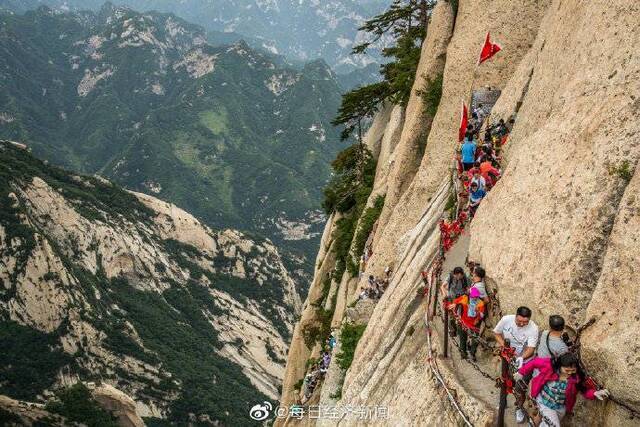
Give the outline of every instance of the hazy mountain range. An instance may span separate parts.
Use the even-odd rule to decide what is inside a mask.
[[[140,12],[106,5],[99,13],[60,13],[44,7],[21,15],[0,15],[0,137],[26,142],[39,157],[80,172],[104,175],[130,189],[150,194],[175,203],[215,227],[229,227],[258,232],[301,254],[313,254],[322,220],[319,212],[321,189],[331,173],[329,163],[344,144],[339,141],[339,131],[330,124],[339,104],[342,90],[332,70],[322,61],[311,62],[299,70],[280,66],[281,60],[253,50],[243,42],[215,47],[207,44],[205,30],[172,15]]]
[[[354,43],[362,40],[363,35],[356,30],[364,20],[379,13],[389,6],[389,0],[178,0],[114,0],[115,4],[128,6],[141,11],[155,10],[163,12],[169,12],[202,26],[212,34],[213,39],[220,40],[225,32],[233,39],[244,38],[254,47],[260,47],[285,56],[292,60],[303,61],[323,59],[338,73],[345,73],[365,66],[377,60],[374,49],[374,56],[350,56],[350,50]],[[62,10],[92,9],[97,11],[103,4],[103,0],[0,0],[0,7],[21,12],[32,9],[44,4]]]

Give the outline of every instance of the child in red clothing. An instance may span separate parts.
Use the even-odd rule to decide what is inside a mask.
[[[471,288],[468,295],[463,295],[454,300],[449,306],[455,316],[458,306],[462,308],[460,317],[460,321],[457,325],[457,330],[459,341],[459,347],[462,359],[467,359],[467,348],[471,356],[471,360],[475,361],[478,342],[475,334],[479,333],[481,323],[484,318],[486,310],[485,304],[480,297],[480,291],[476,288]],[[469,330],[473,333],[469,335]]]

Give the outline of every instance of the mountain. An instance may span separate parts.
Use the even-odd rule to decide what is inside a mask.
[[[365,20],[385,10],[389,5],[389,0],[184,0],[180,1],[166,0],[118,0],[113,3],[144,11],[154,10],[173,13],[187,20],[201,25],[209,31],[235,33],[251,38],[253,47],[266,49],[297,61],[307,61],[323,58],[338,73],[347,73],[355,68],[360,68],[379,60],[373,48],[373,57],[350,55],[351,47],[362,40],[363,35],[356,30]],[[78,9],[99,9],[103,0],[0,0],[0,8],[22,12],[44,4],[61,10]]]
[[[602,402],[580,399],[571,416],[550,425],[637,427],[640,410],[637,345],[640,338],[640,318],[637,311],[640,238],[640,121],[640,64],[637,46],[640,41],[640,7],[636,0],[576,3],[561,1],[491,0],[436,3],[432,14],[408,105],[387,105],[378,112],[364,141],[378,161],[367,209],[332,214],[319,247],[316,273],[290,347],[281,405],[286,407],[303,399],[305,407],[384,407],[383,413],[368,413],[369,425],[484,426],[500,424],[499,393],[494,386],[503,376],[496,355],[501,352],[491,332],[504,315],[514,315],[520,306],[527,306],[540,330],[548,329],[550,315],[562,315],[575,354],[589,379],[583,383],[607,389],[612,395]],[[492,106],[489,122],[514,119],[508,138],[497,145],[501,176],[470,218],[460,214],[469,207],[464,186],[451,162],[459,150],[460,99]],[[490,305],[480,326],[478,353],[465,354],[449,334],[440,288],[454,268],[475,266],[483,268]],[[476,68],[476,52],[488,32],[506,48]],[[320,375],[308,366],[324,357],[322,345],[332,331],[337,341],[327,373]],[[391,266],[390,286],[378,301],[365,296],[370,276],[383,278]],[[425,82],[442,81],[433,113],[425,107]],[[345,411],[339,426],[364,426],[361,413]],[[366,246],[371,256],[354,271],[344,270],[344,259],[356,266]],[[508,403],[504,425],[514,425],[514,405]],[[299,387],[304,377],[318,378],[315,386]],[[535,401],[523,405],[532,418],[537,413]],[[277,419],[274,426],[290,425],[289,420]],[[308,424],[320,426],[331,424],[320,421]]]
[[[241,41],[229,46],[209,46],[204,29],[168,14],[135,12],[129,9],[107,5],[98,13],[61,13],[43,7],[22,15],[0,14],[0,137],[27,142],[37,155],[65,167],[85,173],[99,173],[132,190],[151,194],[179,205],[214,227],[231,227],[262,234],[304,257],[315,248],[323,219],[318,210],[323,185],[330,176],[329,164],[340,148],[339,133],[330,123],[340,102],[341,89],[333,72],[320,60],[306,64],[301,70],[283,67],[280,60],[254,50]]]
[[[118,388],[133,398],[141,415],[152,418],[167,418],[181,425],[193,415],[236,425],[247,424],[242,418],[254,404],[277,395],[293,319],[300,309],[300,297],[275,245],[265,240],[257,241],[235,230],[212,230],[181,209],[153,197],[124,190],[101,177],[77,175],[48,165],[13,143],[2,141],[0,145],[0,334],[3,344],[0,393],[19,400],[43,400],[56,388],[77,378],[84,381],[101,380]]]
[[[376,82],[380,81],[382,77],[380,73],[380,65],[376,63],[372,63],[362,68],[355,69],[347,73],[341,74],[338,75],[338,79],[342,88],[346,91],[350,90]]]

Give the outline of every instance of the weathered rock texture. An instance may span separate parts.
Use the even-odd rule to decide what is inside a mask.
[[[638,231],[639,212],[637,199],[639,178],[636,167],[640,154],[638,111],[640,91],[640,57],[635,47],[640,41],[638,18],[640,7],[635,1],[605,2],[554,1],[542,24],[536,41],[502,96],[494,112],[504,117],[513,112],[518,102],[522,102],[508,149],[506,174],[481,208],[472,228],[471,256],[486,266],[489,275],[496,279],[503,309],[510,311],[522,304],[530,305],[539,320],[556,313],[563,315],[574,329],[595,316],[597,322],[585,331],[582,341],[582,354],[591,373],[617,396],[639,407],[640,382],[633,374],[640,365],[637,356],[639,327],[637,313],[633,314],[639,292],[637,277],[640,267]],[[609,404],[604,411],[601,405],[590,405],[592,418],[602,424],[623,425],[628,415]]]
[[[371,274],[380,276],[385,265],[395,265],[390,289],[376,306],[344,382],[340,405],[389,407],[390,419],[377,421],[381,425],[450,425],[458,422],[430,376],[426,360],[425,303],[416,295],[421,285],[420,272],[437,253],[439,233],[436,225],[444,210],[457,135],[461,100],[469,101],[472,89],[489,86],[503,90],[491,119],[518,117],[505,151],[504,176],[482,204],[465,241],[469,257],[485,266],[506,314],[524,303],[532,308],[538,324],[545,325],[548,314],[563,314],[574,329],[594,317],[596,321],[582,335],[582,355],[589,372],[621,401],[639,409],[640,383],[637,379],[640,321],[637,313],[640,236],[639,174],[636,167],[640,154],[638,114],[640,91],[640,56],[636,47],[640,42],[640,5],[630,0],[616,2],[541,0],[461,0],[454,26],[449,2],[440,1],[434,12],[414,89],[422,86],[421,76],[444,72],[443,94],[437,114],[430,125],[425,153],[418,168],[413,167],[414,145],[422,120],[416,97],[405,111],[401,132],[393,119],[385,131],[376,130],[376,135],[395,135],[387,173],[379,173],[374,189],[387,197],[374,242],[374,254],[361,281]],[[456,391],[463,410],[474,425],[490,424],[498,402],[469,367],[455,359],[438,363],[446,382]],[[580,404],[572,425],[633,425],[628,412],[612,402]],[[495,58],[475,69],[479,51],[487,31],[504,49]],[[346,416],[339,425],[364,425],[368,422]],[[441,351],[439,331],[433,331],[434,351]],[[320,403],[335,404],[323,391]],[[489,355],[483,355],[486,366],[491,366]]]
[[[0,395],[0,416],[2,416],[3,426],[10,427],[28,427],[44,425],[76,426],[77,424],[69,422],[62,417],[51,413],[46,410],[43,405],[15,400],[6,396]]]
[[[248,379],[247,386],[275,399],[284,373],[287,340],[301,306],[299,295],[274,245],[269,241],[255,241],[235,230],[213,231],[178,207],[145,195],[126,192],[99,178],[74,176],[46,166],[22,150],[0,143],[0,155],[10,164],[2,166],[25,165],[8,181],[4,168],[0,183],[14,191],[8,196],[17,214],[2,205],[2,222],[14,216],[21,225],[0,223],[0,317],[3,326],[17,324],[54,337],[62,351],[73,358],[73,364],[62,368],[52,388],[75,382],[90,373],[95,378],[103,378],[104,386],[95,390],[107,401],[117,394],[109,385],[116,385],[134,399],[122,412],[125,419],[136,412],[143,416],[164,417],[171,403],[181,395],[182,384],[177,383],[171,367],[153,347],[175,331],[148,323],[149,317],[165,309],[164,316],[176,323],[194,322],[186,327],[208,337],[202,348],[216,353],[197,356],[203,358],[216,357],[222,367],[236,370]],[[150,311],[141,313],[122,308],[132,298],[148,298]],[[109,204],[101,204],[96,195],[100,192],[114,192]],[[52,390],[37,390],[39,396],[47,397]],[[227,374],[221,371],[216,379],[222,381]],[[175,313],[191,313],[177,318]]]
[[[398,256],[395,249],[403,235],[417,223],[443,179],[448,179],[450,169],[457,142],[456,136],[460,120],[461,101],[468,103],[472,88],[485,86],[500,87],[504,86],[533,41],[541,18],[549,1],[518,0],[514,1],[460,1],[455,26],[455,32],[449,36],[454,24],[449,2],[441,1],[434,11],[417,76],[433,77],[442,72],[444,81],[442,99],[428,135],[425,153],[414,177],[401,162],[396,165],[396,172],[390,174],[386,204],[381,217],[381,231],[376,237],[376,254],[369,265],[372,271],[378,273]],[[487,31],[491,31],[493,38],[504,44],[505,51],[494,60],[476,69],[476,62]],[[401,157],[409,157],[403,163],[421,160],[410,157],[416,155],[416,150],[411,148],[410,140],[418,136],[414,125],[403,129],[403,136],[396,149]],[[410,124],[419,121],[417,106],[412,117],[408,112],[406,122]],[[440,63],[445,57],[447,63]],[[417,83],[415,88],[423,88]]]
[[[121,427],[144,427],[145,425],[143,421],[136,411],[136,405],[135,401],[124,393],[112,386],[107,384],[101,384],[91,389],[91,394],[99,406],[113,414],[116,418],[118,423]]]

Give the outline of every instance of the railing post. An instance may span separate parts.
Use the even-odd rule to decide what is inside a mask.
[[[507,385],[505,381],[510,375],[509,366],[509,362],[503,357],[501,357],[501,383],[500,392],[499,407],[497,425],[499,427],[504,427],[504,420],[507,403]],[[510,345],[508,340],[505,340],[505,347]]]
[[[443,354],[446,359],[448,356],[449,334],[449,310],[445,307],[443,316],[444,324],[444,345]]]
[[[434,294],[432,295],[433,301],[433,305],[432,310],[431,319],[435,318],[437,310],[438,300],[439,299],[438,294],[437,287],[436,290],[432,292]]]

